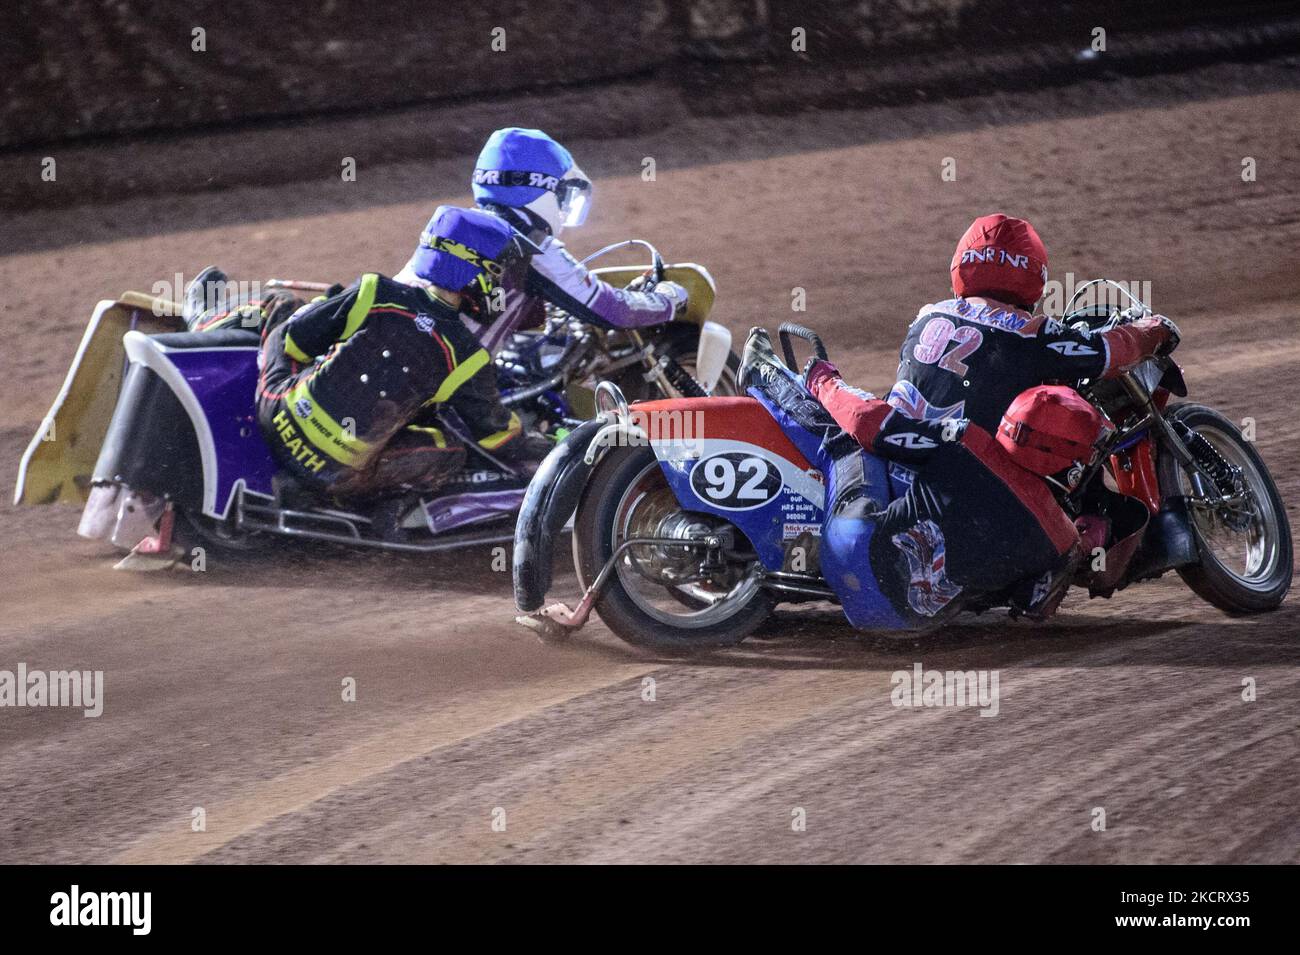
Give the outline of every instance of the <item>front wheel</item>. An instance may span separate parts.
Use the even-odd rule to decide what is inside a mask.
[[[1231,421],[1209,407],[1185,403],[1172,408],[1168,416],[1201,435],[1227,463],[1240,470],[1242,492],[1234,502],[1224,502],[1221,490],[1201,474],[1184,469],[1171,453],[1161,454],[1160,483],[1164,495],[1181,495],[1187,497],[1188,513],[1201,557],[1200,563],[1179,568],[1178,573],[1193,591],[1203,599],[1228,613],[1258,613],[1277,609],[1289,590],[1293,571],[1293,546],[1284,504],[1260,454]]]
[[[701,568],[702,548],[667,545],[634,545],[622,551],[595,607],[602,620],[619,636],[632,645],[660,651],[682,651],[736,645],[755,630],[770,614],[774,602],[761,585],[762,568],[756,559],[723,555],[720,566]],[[711,516],[683,510],[667,482],[651,448],[621,447],[613,449],[598,465],[579,503],[574,525],[573,546],[580,582],[585,590],[623,542],[639,538],[697,539],[712,534],[736,534],[725,522]]]

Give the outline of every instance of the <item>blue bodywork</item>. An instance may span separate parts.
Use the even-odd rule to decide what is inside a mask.
[[[818,552],[822,576],[840,600],[847,618],[856,628],[899,629],[907,626],[881,591],[869,557],[876,523],[868,518],[836,513],[827,520],[826,505],[837,500],[836,469],[818,437],[806,430],[758,390],[750,392],[817,472],[816,476],[765,448],[754,446],[752,452],[730,441],[731,450],[706,447],[700,454],[684,454],[662,445],[655,447],[661,467],[679,503],[687,510],[715,515],[744,533],[767,571],[780,571],[786,565],[787,547],[807,532],[820,536]],[[716,467],[740,484],[740,468],[752,457],[760,457],[781,476],[765,489],[754,486],[754,505],[728,495],[721,503],[710,499],[707,474],[702,480],[696,469]],[[892,474],[884,461],[862,450],[861,459],[867,496],[882,508],[895,497],[907,491],[910,474]],[[730,458],[728,465],[710,465],[717,458]]]

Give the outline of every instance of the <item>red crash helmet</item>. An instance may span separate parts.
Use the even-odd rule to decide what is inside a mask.
[[[1001,420],[996,437],[999,443],[1019,466],[1042,476],[1052,476],[1091,464],[1098,452],[1097,444],[1113,429],[1111,422],[1071,387],[1043,385],[1025,390],[1014,399]]]
[[[957,295],[964,297],[980,296],[1031,308],[1041,296],[1047,276],[1047,252],[1033,226],[1025,220],[1006,216],[1000,213],[976,218],[957,245],[950,267],[952,286]]]

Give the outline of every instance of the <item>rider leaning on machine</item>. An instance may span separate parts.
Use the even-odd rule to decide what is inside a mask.
[[[1085,539],[1057,502],[1052,489],[1072,489],[1112,425],[1072,388],[1044,383],[1113,376],[1177,342],[1177,330],[1167,319],[1153,317],[1095,335],[1069,328],[1030,311],[1045,285],[1046,253],[1029,223],[999,215],[976,220],[959,245],[951,266],[955,298],[923,308],[903,344],[897,384],[888,403],[847,385],[829,362],[811,362],[802,384],[766,355],[765,338],[753,335],[745,350],[744,381],[820,441],[820,453],[833,461],[828,479],[829,508],[820,548],[825,574],[873,572],[900,618],[911,627],[934,622],[972,598],[997,594],[1022,611],[1041,617],[1053,612],[1093,540]],[[908,492],[885,507],[867,497],[860,448],[907,466],[912,474]]]
[[[596,277],[567,251],[559,236],[564,227],[583,225],[591,208],[591,183],[564,147],[540,130],[510,127],[492,132],[478,158],[471,185],[478,207],[507,222],[536,246],[526,268],[502,277],[500,284],[503,294],[500,310],[480,309],[468,324],[494,356],[515,331],[543,324],[545,303],[549,303],[588,323],[615,328],[633,328],[666,322],[686,306],[687,292],[678,284],[662,281],[650,292],[618,289]],[[423,284],[412,259],[394,278],[413,285]]]
[[[883,400],[848,386],[828,361],[811,362],[801,383],[776,360],[759,329],[747,341],[741,382],[803,429],[818,446],[808,449],[827,477],[827,509],[819,549],[823,575],[848,581],[843,608],[855,624],[924,627],[937,623],[974,599],[999,594],[1019,610],[1041,618],[1053,612],[1083,554],[1079,536],[1040,474],[1067,472],[1076,460],[1091,461],[1108,424],[1100,414],[1070,389],[1037,388],[1027,393],[1034,398],[1006,418],[1035,436],[1035,446],[1052,445],[1035,456],[965,419],[921,420],[910,418]],[[863,451],[905,465],[914,472],[907,493],[884,506],[870,496]],[[869,607],[854,607],[852,579],[864,573],[874,574],[897,619],[883,622]]]
[[[518,237],[504,221],[479,211],[440,207],[431,219],[412,262],[423,287],[415,287],[370,273],[337,295],[314,302],[264,334],[257,402],[259,422],[278,463],[302,484],[337,497],[378,496],[432,490],[465,465],[466,447],[453,432],[424,419],[426,411],[446,405],[461,419],[480,448],[505,461],[539,456],[514,413],[501,405],[490,356],[457,317],[464,298],[489,289],[500,276],[524,264]]]
[[[964,417],[990,431],[998,429],[1003,415],[1020,393],[1035,385],[1117,377],[1150,357],[1170,353],[1179,343],[1179,331],[1170,319],[1155,314],[1101,332],[1069,327],[1032,309],[1043,293],[1047,270],[1047,252],[1033,225],[1022,219],[996,214],[976,218],[959,241],[949,266],[954,298],[923,307],[909,329],[900,352],[900,365],[890,402],[916,418]],[[1088,553],[1105,548],[1107,569],[1089,583],[1100,592],[1109,589],[1132,557],[1150,513],[1134,501],[1115,496],[1104,509],[1110,516],[1088,515],[1077,522]]]

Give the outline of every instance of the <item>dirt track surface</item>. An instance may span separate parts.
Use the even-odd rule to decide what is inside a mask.
[[[853,634],[834,608],[789,609],[739,650],[681,662],[636,655],[596,622],[567,648],[545,648],[513,623],[508,581],[486,549],[429,561],[283,552],[262,561],[210,557],[207,572],[141,576],[113,572],[105,548],[77,539],[72,508],[17,510],[7,503],[19,453],[51,399],[94,300],[218,260],[234,274],[333,278],[399,267],[434,201],[461,200],[466,161],[375,170],[345,199],[337,183],[136,201],[6,222],[0,424],[6,502],[0,508],[0,667],[105,670],[105,714],[93,720],[74,710],[0,709],[0,861],[525,861],[1300,862],[1300,622],[1294,598],[1269,617],[1231,620],[1200,602],[1173,576],[1100,602],[1071,598],[1053,623],[1030,626],[987,615],[917,643]],[[950,247],[973,215],[996,209],[1033,218],[1048,243],[1054,273],[1152,280],[1155,307],[1179,319],[1192,395],[1236,417],[1256,416],[1259,446],[1290,503],[1300,502],[1297,317],[1300,187],[1295,88],[1175,101],[1163,80],[992,101],[806,118],[806,137],[792,119],[720,121],[704,145],[670,128],[658,139],[605,144],[596,220],[571,243],[582,252],[636,229],[674,257],[707,263],[721,288],[717,315],[736,331],[788,317],[792,286],[808,289],[807,323],[822,331],[845,374],[869,388],[888,385],[902,329],[920,304],[944,293]],[[1001,706],[995,719],[969,708],[899,709],[890,704],[891,674],[920,662],[927,669],[998,670]],[[637,176],[643,155],[660,157],[657,182]],[[1205,82],[1229,90],[1241,75],[1229,69]],[[1240,180],[1244,156],[1257,159],[1258,181]],[[957,181],[939,180],[944,157],[957,160]],[[344,678],[357,680],[357,702],[340,700]],[[190,831],[194,808],[206,810],[206,832]],[[1245,677],[1259,686],[1255,703],[1240,699]],[[1090,829],[1095,807],[1106,810],[1106,831]],[[791,831],[794,810],[806,812],[806,832]]]

